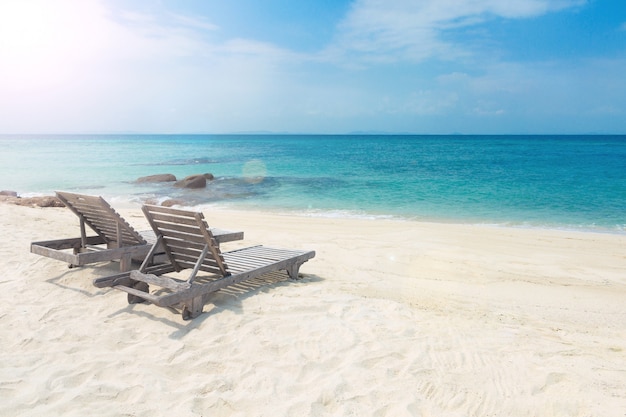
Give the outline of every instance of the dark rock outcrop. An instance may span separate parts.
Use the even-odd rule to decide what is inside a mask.
[[[65,207],[65,205],[56,197],[33,197],[33,202],[36,206],[43,207]]]
[[[195,175],[191,175],[177,182],[173,185],[176,187],[182,188],[197,189],[206,187],[207,179],[211,180],[214,178],[212,174],[199,174]]]
[[[22,206],[39,207],[45,208],[50,207],[65,207],[65,205],[57,198],[53,196],[31,197],[23,198],[11,196],[2,196],[0,200],[9,203]]]
[[[185,202],[181,200],[175,199],[167,199],[161,203],[161,206],[166,207],[170,207],[177,206],[175,205],[181,206],[185,205]]]
[[[178,179],[172,174],[155,174],[157,175],[153,175],[141,177],[136,180],[137,183],[142,183],[165,182],[174,182]]]

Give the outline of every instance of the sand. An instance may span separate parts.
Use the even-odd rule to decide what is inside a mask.
[[[213,210],[204,212],[211,226],[245,230],[245,241],[224,244],[223,250],[260,243],[281,247],[315,249],[318,256],[303,265],[299,282],[271,277],[214,294],[199,318],[186,322],[175,312],[148,304],[128,305],[122,292],[92,287],[91,279],[117,271],[114,263],[70,270],[61,262],[28,253],[30,241],[77,236],[79,222],[64,208],[31,208],[0,203],[0,397],[0,416],[88,416],[626,416],[626,235],[384,220],[314,218],[241,211]],[[138,230],[148,227],[138,208],[119,210]]]

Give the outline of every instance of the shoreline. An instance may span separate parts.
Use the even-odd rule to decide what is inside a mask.
[[[579,233],[594,233],[616,235],[626,235],[626,224],[622,226],[583,226],[567,224],[549,223],[538,223],[509,220],[500,222],[487,220],[473,220],[458,218],[421,218],[392,214],[363,212],[359,213],[346,210],[303,209],[303,210],[254,206],[225,202],[201,203],[194,205],[175,204],[174,207],[194,211],[229,211],[255,214],[260,213],[274,214],[280,216],[290,216],[317,219],[349,219],[369,221],[389,221],[449,225],[458,225],[479,226],[528,230],[548,230]],[[64,207],[62,203],[56,204],[51,199],[56,200],[54,194],[36,193],[23,193],[16,196],[0,195],[0,204],[14,204],[23,206],[54,207]],[[139,202],[117,197],[106,199],[115,209],[124,210],[140,210],[142,204],[160,204],[168,199],[163,200]],[[19,204],[14,199],[23,199],[25,203]]]
[[[1,389],[7,393],[0,414],[84,415],[86,411],[101,415],[156,415],[164,410],[177,415],[513,415],[621,415],[626,407],[626,330],[623,303],[626,296],[626,235],[404,221],[298,217],[272,213],[217,209],[203,211],[210,226],[244,231],[244,241],[224,244],[223,251],[256,244],[316,251],[316,257],[303,265],[299,281],[271,280],[250,283],[215,293],[199,318],[186,323],[174,312],[146,304],[128,305],[122,292],[92,287],[91,279],[118,271],[114,263],[68,270],[64,263],[28,253],[29,241],[78,236],[78,218],[65,208],[30,208],[0,203],[0,230],[5,242],[0,248],[0,260],[4,274],[0,282]],[[120,208],[119,213],[139,231],[148,228],[140,209]]]

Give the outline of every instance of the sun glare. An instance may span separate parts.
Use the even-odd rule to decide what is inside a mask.
[[[66,86],[85,74],[95,65],[98,57],[112,37],[103,18],[102,4],[97,0],[59,0],[55,1],[39,0],[1,0],[0,5],[0,82],[0,87],[9,92],[32,92],[40,95],[51,88],[55,89],[60,86]]]
[[[53,46],[55,31],[52,24],[55,11],[51,2],[39,1],[9,1],[0,2],[0,50],[4,56],[20,60],[45,52]]]
[[[59,77],[63,77],[62,62],[67,53],[67,24],[64,24],[61,3],[34,0],[18,1],[9,0],[0,2],[0,71],[5,89],[17,92],[33,91],[49,85],[58,83]]]

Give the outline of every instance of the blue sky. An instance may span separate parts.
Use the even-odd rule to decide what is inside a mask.
[[[326,133],[374,132],[431,134],[626,133],[626,2],[619,0],[322,0],[313,1],[259,0],[0,0],[0,133],[237,133],[241,132]]]

